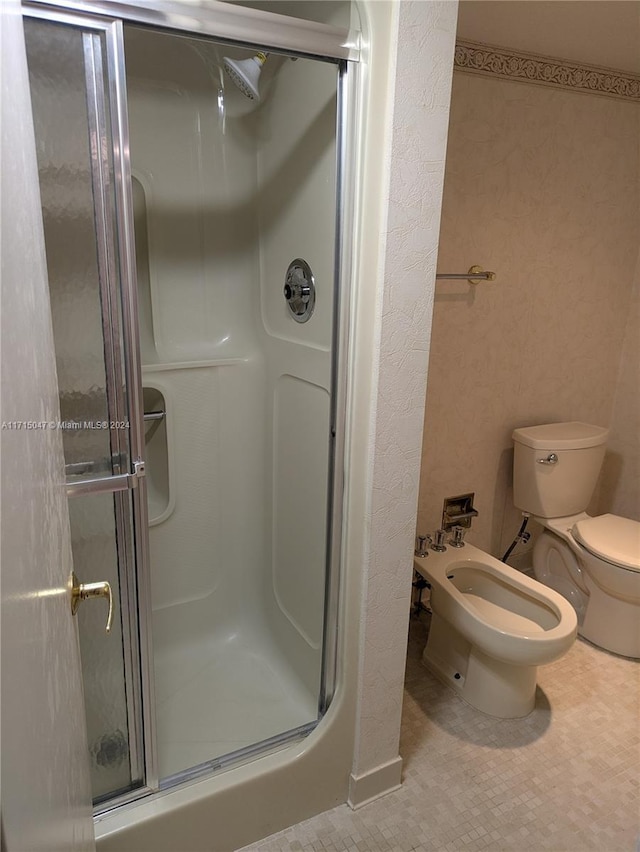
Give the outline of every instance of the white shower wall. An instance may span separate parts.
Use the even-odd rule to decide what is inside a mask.
[[[315,719],[320,678],[324,604],[334,261],[336,66],[273,56],[271,78],[265,74],[265,102],[256,108],[221,76],[222,47],[131,30],[126,39],[132,170],[138,185],[136,208],[139,302],[144,386],[161,392],[166,412],[169,505],[154,518],[155,499],[150,502],[150,554],[157,709],[162,776]],[[287,265],[302,256],[314,269],[318,291],[317,308],[309,323],[299,324],[288,315],[283,290]],[[229,706],[231,716],[246,718],[246,731],[218,719],[218,733],[205,733],[193,715],[196,703],[221,708],[220,693],[244,692],[252,710]],[[260,698],[273,703],[271,727],[251,729]],[[278,695],[264,696],[269,680],[281,685]],[[216,696],[202,693],[206,680],[210,680]],[[157,471],[149,467],[150,487]]]
[[[334,294],[336,181],[336,107],[337,67],[332,64],[273,57],[279,63],[260,114],[260,144],[258,152],[261,318],[262,338],[267,364],[266,400],[267,410],[265,419],[268,467],[264,505],[272,507],[265,548],[271,559],[271,592],[270,624],[281,649],[314,694],[318,693],[321,661],[326,550],[326,523],[329,447],[332,327]],[[306,323],[298,323],[290,316],[282,294],[288,263],[302,257],[312,268],[316,287],[315,311]]]
[[[239,125],[218,112],[214,52],[206,46],[199,55],[191,42],[131,30],[127,38],[128,97],[133,171],[145,193],[148,258],[141,257],[141,241],[137,238],[139,271],[147,267],[148,275],[139,275],[139,287],[148,278],[149,294],[140,292],[143,383],[163,392],[170,436],[170,494],[175,509],[164,522],[152,526],[150,535],[154,613],[211,597],[212,623],[219,626],[230,611],[220,600],[221,586],[247,578],[225,570],[230,561],[237,561],[249,528],[260,538],[251,520],[259,515],[260,500],[254,489],[245,484],[243,517],[229,517],[229,493],[240,489],[244,469],[257,466],[251,451],[260,449],[260,430],[256,427],[262,359],[252,329],[250,304],[257,274],[256,232],[251,207],[256,185],[255,150]],[[238,436],[230,447],[225,440],[229,434]]]

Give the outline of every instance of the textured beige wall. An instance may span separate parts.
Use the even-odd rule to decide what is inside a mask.
[[[357,736],[349,801],[355,806],[399,783],[401,762],[398,756],[412,573],[412,537],[418,488],[419,454],[443,178],[457,8],[452,2],[407,2],[392,5],[393,15],[386,30],[374,30],[371,45],[374,57],[397,21],[397,63],[390,78],[393,88],[393,117],[390,159],[380,157],[384,136],[372,122],[367,129],[363,176],[364,192],[363,211],[370,206],[380,176],[389,165],[388,215],[375,240],[360,246],[372,261],[377,253],[384,265],[360,293],[355,312],[357,354],[350,468],[350,491],[358,481],[358,470],[354,466],[365,437],[365,429],[356,429],[366,372],[373,376],[367,420],[375,430],[373,451],[369,451],[367,478],[371,488],[364,511],[367,539],[365,543]],[[378,299],[373,358],[362,349],[364,325],[374,299]],[[372,79],[371,96],[375,105],[385,95]],[[382,24],[379,2],[367,8]],[[376,279],[384,284],[375,294]],[[357,556],[347,553],[347,565]],[[373,116],[379,107],[369,106]]]
[[[600,510],[640,520],[640,258],[639,254],[634,283],[634,287],[628,314],[616,391],[614,408],[607,454],[603,468],[599,498]]]
[[[499,556],[517,530],[520,515],[511,505],[512,431],[516,426],[575,419],[608,426],[611,421],[638,246],[638,142],[640,108],[634,103],[455,72],[438,263],[439,272],[458,272],[476,263],[497,272],[497,281],[470,286],[465,282],[439,282],[436,291],[424,431],[418,531],[431,531],[439,525],[444,497],[474,490],[479,513],[469,539]],[[630,430],[615,444],[622,457],[632,440]],[[635,336],[630,327],[625,358],[631,359]],[[620,421],[624,420],[625,393],[620,394]],[[629,369],[628,387],[635,384]]]

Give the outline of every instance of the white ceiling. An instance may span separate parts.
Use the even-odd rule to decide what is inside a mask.
[[[459,6],[458,37],[502,47],[506,47],[640,74],[640,0],[461,0]]]

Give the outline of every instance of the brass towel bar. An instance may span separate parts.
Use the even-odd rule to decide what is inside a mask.
[[[491,271],[484,271],[479,265],[473,265],[468,271],[467,273],[445,274],[439,273],[436,274],[436,279],[466,279],[471,284],[477,284],[479,280],[484,280],[493,281],[496,277],[496,273]]]

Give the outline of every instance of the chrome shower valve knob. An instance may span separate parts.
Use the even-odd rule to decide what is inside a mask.
[[[307,322],[313,313],[315,304],[315,283],[312,271],[308,264],[302,258],[298,258],[289,265],[287,270],[283,292],[285,300],[292,318],[300,323]]]

